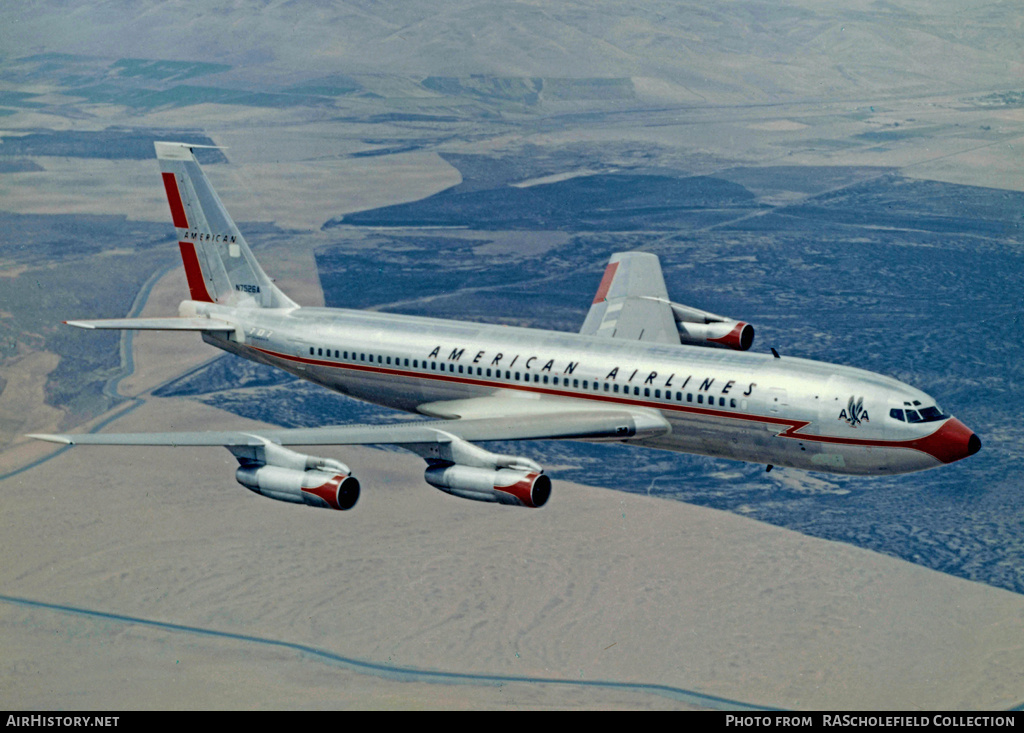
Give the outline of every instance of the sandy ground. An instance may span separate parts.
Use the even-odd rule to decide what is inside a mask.
[[[361,660],[450,672],[664,684],[754,704],[795,708],[1004,708],[1024,698],[1024,598],[849,546],[819,540],[718,511],[559,482],[551,504],[538,512],[471,503],[438,493],[422,482],[422,462],[414,456],[363,449],[331,451],[351,464],[366,488],[357,508],[344,514],[276,503],[248,493],[233,482],[233,459],[225,450],[75,448],[3,482],[0,589],[4,595],[313,646]],[[20,607],[0,603],[0,699],[14,708],[250,707],[601,706],[610,703],[605,692],[523,684],[512,697],[488,687],[400,683],[338,669],[289,650]],[[125,430],[239,425],[239,418],[197,404],[153,399],[115,424]],[[629,707],[671,702],[654,696],[623,695],[614,704]]]
[[[477,504],[444,495],[425,484],[419,457],[355,447],[323,451],[352,465],[365,490],[356,510],[343,514],[277,503],[248,493],[233,481],[234,460],[226,450],[74,448],[0,482],[0,595],[313,647],[368,662],[458,673],[661,684],[756,705],[803,709],[997,709],[1022,703],[1024,691],[1024,597],[845,545],[823,541],[733,515],[674,502],[559,482],[550,505],[537,511]],[[0,601],[0,701],[8,707],[50,709],[359,707],[414,708],[576,707],[597,708],[687,707],[687,703],[646,693],[531,682],[497,684],[431,684],[360,673],[286,647]],[[292,211],[289,225],[311,227],[341,210],[337,176],[345,169],[349,188],[383,191],[354,209],[412,196],[366,180],[396,173],[342,161],[316,179],[307,160],[286,169],[247,167],[244,176],[214,181],[238,218],[279,218],[281,191],[303,180],[303,205]],[[217,354],[194,338],[141,333],[134,341],[135,374],[120,382],[121,393],[146,401],[107,428],[116,431],[238,427],[245,421],[195,402],[152,398],[147,390]],[[788,136],[811,136],[815,120],[797,114],[753,130],[751,159],[765,162],[905,165],[911,174],[955,163],[965,183],[1013,140],[947,140],[925,152],[913,144],[850,154],[796,148],[793,156],[784,152]],[[31,354],[4,367],[7,380],[0,429],[52,430],[60,414],[40,404],[45,374],[56,364],[51,354]],[[97,162],[65,185],[82,196],[74,210],[108,213],[112,192],[146,181],[125,205],[166,213],[152,186],[152,163],[127,164],[111,190],[85,183],[110,180],[111,165]],[[322,303],[310,252],[258,252],[284,289],[306,305]],[[423,196],[458,180],[433,154],[412,154],[390,160]],[[186,291],[177,269],[156,286],[144,314],[171,315]],[[64,170],[58,165],[22,182],[20,210],[32,211]],[[51,447],[23,441],[0,453],[0,475],[50,451]],[[721,124],[687,127],[691,137],[706,129],[708,152],[723,146]],[[637,132],[656,142],[679,132],[667,127]],[[224,193],[256,185],[249,198]],[[618,139],[621,129],[594,132]]]
[[[341,513],[276,503],[247,492],[233,481],[234,460],[225,449],[76,448],[2,481],[0,595],[314,647],[367,662],[455,673],[660,684],[757,705],[802,709],[1005,708],[1024,700],[1024,597],[869,552],[687,504],[558,482],[549,506],[536,511],[468,502],[439,493],[424,483],[419,457],[356,447],[325,451],[351,464],[365,491],[354,511]],[[289,648],[2,602],[0,606],[0,701],[10,708],[267,708],[688,707],[682,702],[651,694],[526,682],[507,684],[431,684],[358,673]],[[118,431],[240,427],[240,418],[194,402],[147,397],[145,404],[111,424]],[[209,355],[198,343],[180,355],[186,361]],[[138,363],[154,358],[140,339]]]

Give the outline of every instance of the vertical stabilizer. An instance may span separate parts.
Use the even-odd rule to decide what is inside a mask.
[[[228,305],[273,308],[299,307],[274,285],[258,264],[247,244],[194,157],[193,146],[185,143],[156,142],[155,146],[173,222],[175,226],[192,300],[219,303]]]

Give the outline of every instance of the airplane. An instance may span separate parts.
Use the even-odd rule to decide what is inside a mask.
[[[979,452],[980,438],[922,391],[894,379],[857,368],[750,351],[755,331],[750,324],[671,301],[656,254],[634,251],[612,254],[579,334],[336,308],[299,307],[265,274],[194,156],[196,146],[177,142],[154,143],[190,293],[175,317],[66,321],[79,328],[195,331],[209,344],[246,359],[273,366],[350,397],[420,415],[427,419],[380,425],[350,425],[313,428],[118,434],[33,434],[33,438],[74,445],[224,446],[238,459],[237,482],[268,498],[341,511],[354,507],[361,485],[344,462],[298,452],[287,446],[397,445],[426,459],[425,481],[442,491],[467,499],[536,508],[545,505],[553,491],[549,476],[532,458],[491,452],[478,443],[492,441],[562,440],[613,442],[807,470],[860,475],[900,474],[946,465]]]

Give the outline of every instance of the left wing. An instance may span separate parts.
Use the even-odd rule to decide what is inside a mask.
[[[188,447],[261,445],[267,440],[282,446],[311,445],[326,446],[388,444],[401,446],[438,440],[438,436],[452,436],[468,441],[510,441],[548,439],[619,440],[665,434],[670,429],[666,420],[654,411],[608,409],[568,411],[563,408],[557,412],[538,412],[528,415],[494,416],[447,420],[423,420],[396,424],[374,425],[364,424],[313,428],[263,429],[252,431],[212,431],[141,433],[32,434],[27,437],[70,445],[124,445]]]
[[[493,453],[473,444],[473,441],[507,441],[541,439],[626,440],[667,434],[672,428],[657,411],[640,408],[622,409],[581,406],[571,408],[557,400],[543,401],[484,398],[434,404],[434,414],[451,414],[454,408],[476,416],[444,420],[428,420],[386,425],[357,425],[317,428],[116,434],[34,434],[28,437],[70,445],[225,446],[239,461],[236,479],[249,489],[274,499],[334,509],[351,509],[359,495],[359,484],[345,465],[335,460],[302,454],[283,446],[395,444],[416,453],[427,461],[426,481],[439,489],[463,498],[533,507],[543,506],[550,494],[552,484],[539,465],[524,457]]]

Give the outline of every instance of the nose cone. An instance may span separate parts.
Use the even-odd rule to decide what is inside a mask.
[[[955,418],[950,418],[934,433],[916,442],[915,447],[928,453],[943,463],[951,463],[975,454],[981,450],[981,442],[977,435],[961,422]]]

